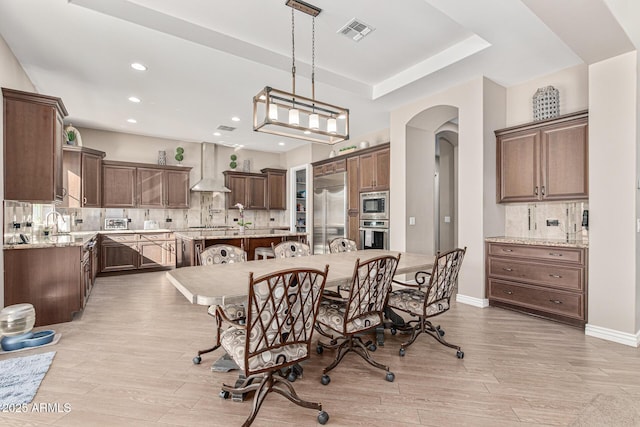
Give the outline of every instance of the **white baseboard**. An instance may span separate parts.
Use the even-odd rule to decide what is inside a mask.
[[[485,308],[489,306],[489,304],[488,299],[477,298],[459,294],[457,294],[456,297],[456,301],[465,304],[480,308]]]
[[[638,348],[640,345],[640,330],[635,334],[627,333],[614,330],[589,324],[585,325],[585,335],[594,337]]]

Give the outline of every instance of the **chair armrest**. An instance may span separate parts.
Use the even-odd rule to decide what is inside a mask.
[[[417,271],[415,274],[415,284],[404,282],[394,279],[393,278],[392,283],[398,284],[407,287],[420,289],[424,286],[429,282],[431,276],[431,272],[423,271]]]
[[[216,306],[216,313],[217,315],[220,319],[237,327],[244,328],[246,328],[246,324],[244,322],[246,318],[244,317],[235,319],[231,319],[229,318],[221,307],[222,306]],[[239,321],[241,321],[244,323],[239,323]]]

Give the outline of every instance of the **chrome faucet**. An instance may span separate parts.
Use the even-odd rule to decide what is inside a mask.
[[[46,215],[45,220],[45,226],[48,227],[49,225],[49,217],[52,216],[56,216],[61,219],[62,219],[63,224],[65,222],[64,217],[58,212],[54,210],[52,210]],[[58,233],[58,229],[57,220],[56,219],[52,227],[51,228],[53,232],[55,226],[55,233],[51,233],[53,234],[57,234]]]

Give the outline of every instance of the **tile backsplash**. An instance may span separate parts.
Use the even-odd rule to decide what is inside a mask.
[[[545,203],[512,204],[505,206],[505,236],[546,239],[573,240],[588,240],[588,229],[582,226],[583,211],[588,210],[588,202],[547,202]]]

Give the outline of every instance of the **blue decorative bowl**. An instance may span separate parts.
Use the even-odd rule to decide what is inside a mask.
[[[45,330],[34,333],[32,337],[23,340],[24,347],[34,347],[50,343],[53,341],[55,335],[55,331],[51,330]]]
[[[28,332],[23,334],[11,336],[6,336],[0,341],[0,345],[4,351],[11,351],[20,349],[24,347],[24,342],[34,336],[34,332]]]

